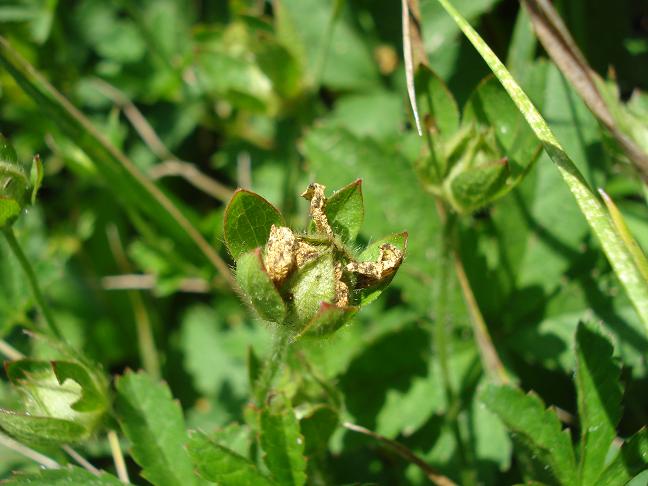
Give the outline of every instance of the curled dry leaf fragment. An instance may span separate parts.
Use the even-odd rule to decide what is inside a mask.
[[[309,212],[318,231],[333,240],[334,235],[325,213],[326,198],[324,191],[326,186],[316,183],[311,183],[305,192],[300,195],[311,202]]]
[[[376,262],[350,262],[346,267],[347,271],[357,273],[363,277],[366,277],[369,285],[377,281],[382,280],[391,275],[396,271],[402,262],[403,258],[403,251],[388,242],[380,246],[379,256]]]
[[[290,228],[282,226],[277,227],[273,223],[265,249],[264,256],[264,264],[269,275],[274,282],[280,282],[284,280],[293,269],[295,265],[295,255],[296,239],[294,234]]]

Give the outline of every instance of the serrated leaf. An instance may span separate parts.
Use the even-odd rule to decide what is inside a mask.
[[[362,226],[364,215],[364,211],[361,181],[360,179],[336,191],[327,201],[325,210],[329,223],[335,234],[339,236],[344,242],[353,241],[357,236]]]
[[[379,258],[381,244],[389,243],[400,249],[405,254],[407,250],[408,236],[408,231],[387,236],[379,240],[370,243],[358,257],[359,262],[375,261]],[[389,284],[395,275],[395,273],[390,276],[380,281],[374,286],[366,288],[360,290],[360,305],[363,306],[375,301]]]
[[[266,271],[263,264],[262,258],[261,247],[240,256],[237,261],[236,276],[238,282],[254,309],[261,318],[272,322],[283,323],[285,319],[287,311],[286,306],[269,275]]]
[[[417,105],[424,119],[429,116],[429,123],[426,119],[426,125],[430,123],[434,131],[439,133],[445,139],[454,134],[459,128],[460,116],[457,104],[452,94],[443,80],[433,71],[427,66],[421,65],[417,71],[415,77],[415,84],[417,96]]]
[[[224,236],[226,245],[232,257],[236,260],[244,253],[266,244],[273,224],[279,226],[284,225],[283,217],[275,207],[258,194],[242,189],[238,189],[226,207],[224,219]]]
[[[573,449],[568,434],[563,433],[560,422],[555,413],[547,410],[539,397],[524,393],[520,390],[511,386],[488,385],[483,390],[480,399],[489,409],[499,417],[509,430],[518,448],[526,452],[524,459],[531,467],[535,479],[552,484],[570,485],[577,484],[577,473]]]
[[[300,486],[306,483],[306,462],[304,456],[304,439],[300,432],[299,423],[287,398],[280,394],[272,397],[270,403],[266,405],[260,413],[260,443],[264,453],[263,459],[269,470],[280,485],[291,486]]]
[[[616,435],[616,428],[621,416],[622,389],[619,383],[620,367],[613,359],[613,347],[606,337],[591,325],[579,323],[576,334],[576,367],[575,380],[578,398],[578,407],[581,433],[580,452],[580,476],[581,484],[596,484],[596,480],[603,469],[610,446]]]
[[[228,449],[209,440],[207,436],[201,432],[193,431],[190,435],[188,446],[188,451],[197,473],[200,477],[223,486],[276,486],[275,482],[261,473],[253,463],[244,457]]]
[[[143,469],[142,476],[157,486],[186,486],[195,484],[191,461],[184,447],[188,439],[180,406],[173,399],[168,387],[164,384],[156,381],[143,372],[135,373],[130,371],[115,381],[118,394],[116,402],[116,413],[123,432],[132,444],[131,456]]]
[[[98,477],[88,471],[79,467],[73,466],[59,469],[48,469],[40,471],[36,473],[23,474],[19,473],[1,483],[5,486],[17,486],[21,485],[42,486],[122,486],[125,484],[115,477],[105,472],[101,472]]]

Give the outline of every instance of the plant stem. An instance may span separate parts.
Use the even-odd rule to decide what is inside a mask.
[[[121,481],[128,484],[130,481],[128,473],[117,435],[114,430],[108,430],[108,439],[110,446],[113,459],[118,477]]]
[[[257,406],[262,407],[270,390],[275,377],[285,359],[286,353],[290,343],[290,335],[282,330],[278,330],[275,334],[273,343],[270,355],[256,384],[256,391],[255,395]]]
[[[386,445],[403,458],[421,469],[430,481],[439,486],[453,486],[456,484],[449,478],[440,474],[408,448],[400,443],[392,440],[377,433],[358,425],[347,422],[343,422],[342,426],[349,430],[371,437]]]
[[[6,240],[19,263],[25,273],[33,295],[40,309],[51,332],[59,339],[64,340],[64,339],[55,321],[46,304],[41,291],[34,271],[29,261],[16,238],[12,228],[8,227],[2,230]]]
[[[28,458],[33,460],[42,466],[48,469],[57,469],[61,467],[56,461],[16,441],[3,433],[0,433],[0,444]]]
[[[85,469],[91,473],[96,476],[100,476],[101,471],[94,466],[87,460],[72,448],[68,445],[62,445],[61,448],[80,465]]]
[[[138,341],[139,352],[144,369],[156,380],[161,377],[160,366],[160,362],[155,344],[151,321],[150,317],[140,292],[136,290],[129,290],[128,295],[133,309]],[[127,272],[132,271],[131,267],[123,247],[118,229],[115,225],[109,225],[106,230],[108,242],[114,257],[118,265],[122,271]]]

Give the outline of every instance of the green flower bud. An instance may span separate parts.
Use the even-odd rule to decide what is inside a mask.
[[[77,442],[89,438],[104,419],[109,406],[107,381],[79,361],[43,361],[24,359],[5,363],[6,374],[13,385],[17,387],[24,400],[25,412],[23,413],[0,409],[0,428],[19,439],[29,442],[44,444]]]
[[[26,205],[35,198],[42,175],[40,161],[37,157],[34,159],[37,172],[37,176],[34,184],[31,183],[27,170],[23,165],[19,163],[15,150],[11,144],[0,134],[0,229],[12,225]]]
[[[407,240],[406,232],[375,243],[358,256],[346,245],[352,243],[360,228],[364,212],[360,180],[345,186],[327,199],[322,185],[313,182],[301,196],[310,201],[310,214],[312,218],[307,234],[300,234],[283,225],[284,221],[279,212],[260,196],[246,191],[237,191],[228,205],[225,215],[225,241],[236,260],[236,278],[247,302],[262,319],[288,328],[294,337],[326,335],[336,331],[356,313],[360,306],[376,298],[391,280],[402,262]]]

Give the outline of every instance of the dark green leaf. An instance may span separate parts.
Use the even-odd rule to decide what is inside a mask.
[[[342,308],[330,303],[325,302],[321,302],[319,310],[300,332],[299,336],[304,336],[319,337],[329,335],[333,333],[339,329],[358,311],[358,307],[350,307]]]
[[[420,66],[416,73],[415,82],[418,109],[425,120],[425,124],[430,126],[433,132],[438,132],[444,140],[453,135],[459,129],[460,116],[457,104],[452,94],[448,89],[444,81],[434,72],[428,66]]]
[[[264,454],[264,461],[278,483],[283,486],[300,486],[306,483],[306,462],[304,456],[304,439],[300,433],[299,423],[287,398],[280,394],[272,397],[269,402],[260,413],[260,441]]]
[[[174,401],[168,388],[165,384],[156,381],[143,372],[135,373],[129,371],[115,382],[118,394],[116,404],[117,417],[124,433],[132,445],[132,457],[143,469],[142,476],[157,486],[188,486],[195,483],[191,462],[185,448],[187,437],[183,416],[179,404]]]
[[[283,323],[285,319],[287,310],[286,306],[281,297],[274,284],[264,267],[262,259],[262,252],[261,247],[244,254],[238,258],[236,272],[236,277],[238,282],[254,310],[258,313],[261,318],[272,322]]]
[[[277,209],[258,194],[246,190],[240,189],[235,192],[225,211],[224,230],[225,242],[232,257],[237,260],[242,254],[254,249],[265,245],[268,239],[272,225],[284,226],[283,218]]]
[[[605,469],[596,482],[597,486],[622,486],[627,484],[635,475],[648,470],[648,429],[643,428],[624,443],[620,450],[612,461]]]
[[[261,473],[252,462],[224,447],[213,442],[204,434],[194,430],[190,435],[188,446],[188,451],[197,473],[200,477],[223,486],[272,486],[276,483]]]
[[[594,484],[603,469],[608,451],[616,435],[616,428],[621,416],[622,389],[619,383],[620,367],[613,359],[613,348],[608,339],[593,325],[579,323],[576,334],[576,368],[575,379],[577,391],[579,416],[581,433],[580,453],[580,474],[581,484]]]
[[[339,423],[339,414],[332,408],[325,405],[318,405],[309,410],[300,420],[300,429],[305,441],[305,452],[306,456],[311,456],[325,452],[328,448],[329,441],[332,435]]]
[[[390,243],[406,253],[408,240],[408,232],[403,232],[387,236],[368,245],[366,249],[358,256],[358,261],[362,262],[371,261],[375,261],[379,258],[381,244]],[[377,299],[384,290],[390,283],[394,275],[380,281],[376,285],[366,288],[360,290],[360,305],[366,305]]]
[[[125,485],[115,477],[105,472],[97,476],[79,467],[73,466],[65,467],[67,468],[43,470],[37,473],[32,473],[24,474],[20,473],[16,474],[9,479],[2,482],[3,485],[8,486],[28,485],[35,486],[113,486]]]
[[[346,242],[354,240],[361,229],[364,217],[364,211],[361,181],[359,178],[358,180],[342,188],[334,193],[327,201],[325,211],[329,222],[335,234],[341,237],[342,241]]]
[[[532,470],[533,478],[551,484],[570,485],[577,484],[577,472],[574,455],[569,434],[562,430],[561,425],[555,413],[546,410],[542,401],[536,396],[530,394],[526,395],[520,390],[511,386],[487,385],[481,394],[481,399],[486,406],[499,417],[509,430],[519,450],[524,451],[523,460],[529,464]]]

